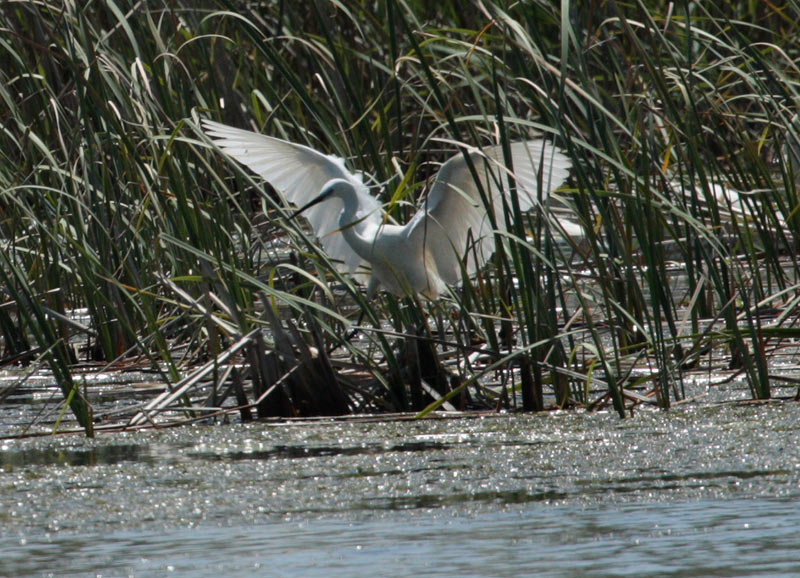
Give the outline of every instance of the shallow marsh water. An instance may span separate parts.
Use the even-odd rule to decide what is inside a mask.
[[[77,436],[0,442],[0,487],[3,503],[0,536],[0,575],[107,576],[220,575],[328,576],[332,575],[573,576],[800,576],[800,448],[800,407],[793,403],[685,407],[667,412],[645,410],[622,422],[613,414],[558,413],[412,421],[360,421],[200,426],[102,436],[92,441]]]

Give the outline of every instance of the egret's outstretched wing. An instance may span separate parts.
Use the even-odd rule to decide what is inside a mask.
[[[284,196],[285,200],[300,207],[317,196],[328,181],[335,178],[345,179],[352,183],[358,196],[359,218],[373,218],[380,221],[381,206],[378,200],[371,196],[360,178],[346,169],[343,160],[337,157],[326,155],[306,146],[203,119],[202,123],[206,134],[226,153],[259,175]],[[329,257],[341,264],[338,269],[352,274],[362,265],[368,265],[352,249],[340,233],[330,234],[339,228],[338,219],[343,206],[337,198],[330,201],[310,208],[304,214]]]
[[[438,173],[424,205],[409,224],[409,235],[416,242],[423,242],[430,257],[434,259],[439,276],[449,285],[461,281],[461,260],[465,259],[466,269],[469,274],[474,273],[494,251],[494,240],[491,222],[482,201],[479,188],[463,154],[458,154],[443,164]],[[495,211],[495,223],[499,230],[506,230],[506,221],[502,212],[504,206],[511,206],[510,200],[504,205],[502,196],[508,194],[509,175],[515,180],[521,212],[532,208],[539,198],[544,199],[564,182],[568,176],[572,162],[557,148],[541,139],[511,143],[510,149],[513,172],[505,167],[502,148],[498,146],[470,153],[470,158],[480,181],[484,194],[488,196]]]

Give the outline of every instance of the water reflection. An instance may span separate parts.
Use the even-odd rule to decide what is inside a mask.
[[[356,446],[313,446],[305,445],[285,446],[279,445],[265,451],[243,451],[235,452],[223,451],[219,452],[207,451],[189,451],[187,455],[195,459],[214,461],[264,460],[281,458],[292,459],[339,456],[375,455],[384,453],[403,452],[421,452],[446,449],[448,444],[433,442],[410,442],[399,444],[388,444],[377,443],[363,444]]]
[[[16,451],[0,451],[0,468],[7,470],[27,466],[86,466],[109,465],[124,462],[133,462],[150,463],[154,461],[147,446],[129,444],[131,445],[115,445],[101,446],[85,449],[59,448],[34,448]]]
[[[92,466],[111,465],[123,462],[153,463],[166,459],[159,443],[152,446],[130,444],[102,446],[87,449],[35,448],[17,451],[0,451],[0,468],[6,469],[24,466]],[[422,452],[447,449],[449,444],[434,442],[411,442],[398,444],[363,444],[351,447],[332,446],[278,445],[268,450],[256,451],[229,451],[225,449],[214,451],[197,451],[189,450],[180,453],[182,459],[191,459],[209,462],[282,459],[297,459],[336,456],[374,455],[383,453],[406,452]],[[183,444],[186,449],[192,445]]]

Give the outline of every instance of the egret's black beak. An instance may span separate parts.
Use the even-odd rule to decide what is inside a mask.
[[[293,220],[297,216],[313,206],[328,199],[332,194],[334,190],[330,189],[325,191],[301,207],[290,214],[287,220]]]

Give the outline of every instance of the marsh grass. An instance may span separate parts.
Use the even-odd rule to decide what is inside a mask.
[[[5,3],[0,10],[0,194],[3,234],[0,268],[4,287],[0,321],[5,365],[34,360],[49,366],[66,402],[87,434],[92,432],[93,392],[75,386],[75,363],[91,361],[98,371],[133,363],[156,372],[167,388],[163,395],[128,411],[129,427],[152,423],[165,413],[173,419],[206,419],[211,410],[261,416],[480,408],[612,407],[620,415],[646,400],[665,408],[686,397],[685,381],[693,372],[742,373],[754,399],[770,398],[776,370],[769,352],[790,350],[795,342],[798,271],[798,100],[797,7],[742,2],[717,5],[603,2],[560,8],[549,2],[424,3],[403,1],[275,3],[157,1],[133,4],[109,0],[103,3]],[[573,158],[573,176],[557,197],[584,233],[571,239],[552,218],[557,204],[544,202],[530,219],[521,216],[515,198],[503,211],[510,225],[489,268],[437,304],[383,295],[369,303],[353,280],[341,276],[299,222],[286,221],[280,200],[269,187],[221,154],[198,130],[201,116],[289,139],[346,158],[350,167],[366,169],[392,217],[404,223],[438,164],[464,145],[504,144],[541,132]],[[75,311],[86,311],[87,323],[75,324]]]

